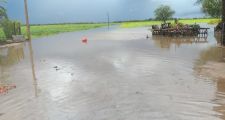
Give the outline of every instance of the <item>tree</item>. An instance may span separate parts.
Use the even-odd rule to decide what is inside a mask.
[[[2,18],[8,19],[8,16],[5,8],[1,6],[0,7],[0,19],[4,19]]]
[[[225,22],[225,0],[222,0],[222,20],[224,24]]]
[[[203,13],[204,12],[208,14],[213,17],[222,17],[222,21],[223,22],[219,23],[218,27],[219,26],[222,28],[224,26],[225,20],[225,0],[197,0],[198,5],[199,4],[202,4]],[[225,31],[224,29],[222,36],[222,44],[225,45]]]
[[[162,5],[153,12],[155,12],[155,16],[157,20],[160,20],[164,22],[165,24],[166,20],[167,20],[171,18],[172,18],[175,13],[175,11],[174,11],[170,8],[171,7],[166,5]]]
[[[222,10],[221,12],[222,6],[222,0],[197,0],[197,4],[202,4],[202,11],[208,15],[212,17],[219,18],[221,18],[222,14]]]
[[[0,0],[0,20],[4,19],[8,19],[7,12],[6,8],[5,10],[4,4],[8,1],[6,0]]]

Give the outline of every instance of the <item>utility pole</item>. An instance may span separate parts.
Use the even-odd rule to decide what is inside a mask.
[[[29,20],[28,9],[27,0],[24,0],[25,13],[26,21],[26,27],[27,35],[29,46],[30,58],[32,70],[32,73],[34,81],[38,80],[36,78],[35,69],[34,62],[33,51],[31,38],[30,25]]]
[[[109,30],[110,22],[110,16],[108,11],[107,14],[108,24],[108,28]]]

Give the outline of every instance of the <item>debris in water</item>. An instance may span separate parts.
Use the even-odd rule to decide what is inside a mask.
[[[53,68],[57,69],[59,67],[57,66],[53,67]]]
[[[52,68],[55,68],[56,71],[59,71],[61,69],[57,66],[56,66]]]

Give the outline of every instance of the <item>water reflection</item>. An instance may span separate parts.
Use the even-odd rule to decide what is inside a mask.
[[[201,75],[202,74],[209,74],[209,76],[214,76],[212,77],[216,79],[215,82],[215,89],[216,87],[215,95],[215,99],[212,100],[213,103],[217,103],[216,104],[213,108],[214,111],[218,113],[218,117],[222,118],[220,119],[225,119],[225,100],[224,102],[225,96],[225,83],[223,67],[225,62],[225,49],[221,47],[214,46],[202,51],[200,54],[200,57],[197,62],[196,65]]]
[[[13,81],[9,81],[9,77],[11,76],[9,68],[15,64],[19,63],[23,58],[24,60],[24,53],[23,44],[19,44],[17,45],[2,49],[0,49],[0,94],[2,94],[6,93],[10,90],[15,88],[16,86],[14,82]]]
[[[200,54],[200,58],[197,63],[199,65],[203,65],[207,63],[208,62],[225,62],[225,49],[221,47],[213,46],[215,47],[211,47],[207,49],[202,51]]]
[[[221,45],[221,42],[222,38],[221,33],[217,32],[214,33],[214,37],[219,45],[220,43]]]
[[[216,86],[217,90],[216,99],[213,101],[216,101],[218,105],[213,108],[213,110],[219,113],[219,117],[224,120],[225,118],[225,100],[224,102],[225,96],[225,79],[219,79],[218,81],[217,79]]]
[[[183,44],[191,44],[202,43],[206,43],[208,42],[206,37],[174,37],[158,36],[152,36],[152,38],[154,41],[155,45],[161,48],[168,48],[168,49],[175,45],[175,47],[179,47]]]
[[[14,79],[17,77],[14,77],[15,67],[18,64],[23,60],[25,59],[25,53],[24,48],[26,44],[20,43],[12,45],[11,45],[0,49],[0,91],[2,93],[1,91],[8,92],[8,90],[13,89],[11,88],[16,88],[16,81]],[[36,81],[33,76],[34,91],[35,89],[35,96],[37,96],[37,81]]]
[[[0,66],[3,67],[8,67],[13,65],[19,62],[23,59],[24,59],[24,53],[23,44],[17,44],[17,45],[2,49],[0,49]]]

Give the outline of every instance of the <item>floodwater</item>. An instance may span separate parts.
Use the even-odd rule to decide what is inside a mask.
[[[0,49],[0,86],[10,86],[9,91],[3,91],[0,96],[0,120],[221,120],[225,119],[225,80],[217,80],[201,75],[196,72],[195,67],[201,63],[212,60],[216,56],[216,60],[222,57],[216,52],[211,52],[211,49],[216,49],[217,42],[213,34],[212,28],[207,39],[201,38],[172,38],[152,37],[147,28],[123,29],[114,27],[109,30],[105,28],[101,28],[94,30],[66,33],[34,40],[33,43],[35,70],[37,81],[33,79],[31,66],[29,58],[28,44],[27,43]],[[87,44],[81,42],[82,36],[87,36],[89,40]],[[151,37],[146,39],[147,33]]]

